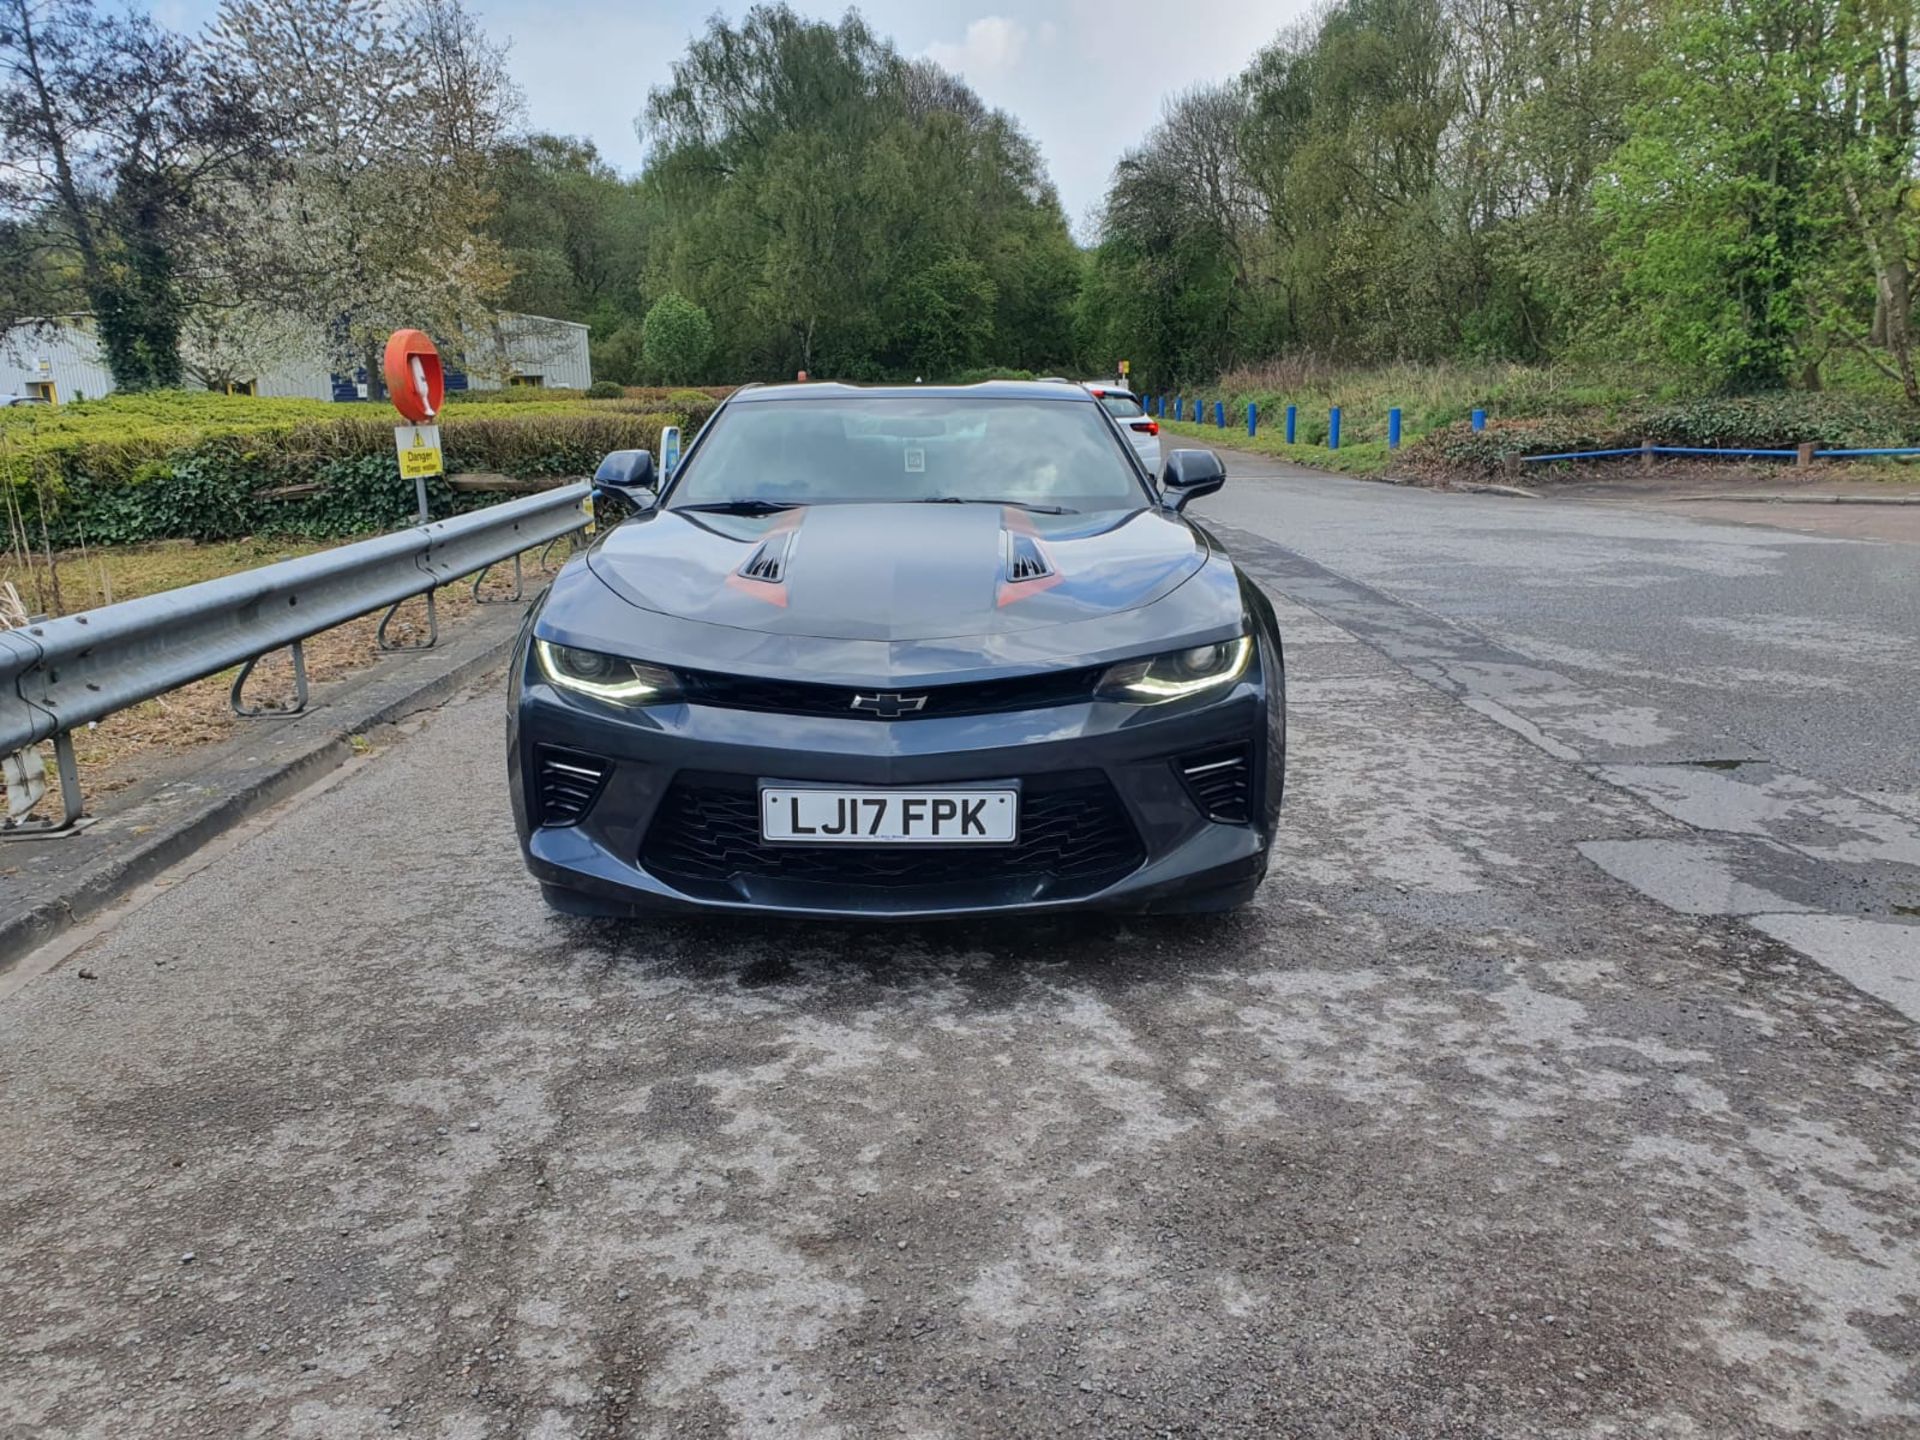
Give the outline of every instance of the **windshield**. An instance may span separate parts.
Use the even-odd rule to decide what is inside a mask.
[[[683,469],[667,501],[672,508],[760,501],[782,504],[942,500],[1015,503],[1079,511],[1144,505],[1148,496],[1113,430],[1092,405],[1054,400],[845,396],[741,403],[724,407]]]
[[[1137,418],[1145,414],[1143,407],[1133,396],[1107,392],[1100,396],[1101,403],[1109,414],[1121,419]]]

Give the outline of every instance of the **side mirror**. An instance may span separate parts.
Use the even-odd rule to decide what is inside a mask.
[[[657,484],[652,453],[643,449],[612,451],[603,458],[592,480],[593,511],[596,528],[611,526],[632,515],[651,510],[657,501]]]
[[[1191,500],[1219,491],[1225,483],[1226,474],[1224,466],[1217,455],[1210,451],[1199,449],[1178,449],[1171,452],[1166,459],[1161,477],[1162,503],[1169,509],[1180,512]]]

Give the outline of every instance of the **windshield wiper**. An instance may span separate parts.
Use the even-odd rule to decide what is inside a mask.
[[[801,501],[784,501],[762,498],[746,498],[737,500],[679,505],[671,508],[683,511],[730,514],[748,516],[764,516],[800,507]]]
[[[1033,513],[1057,514],[1074,513],[1061,506],[1027,502],[1016,499],[995,499],[952,496],[937,496],[925,498],[913,503],[934,504],[978,504],[1016,507]]]

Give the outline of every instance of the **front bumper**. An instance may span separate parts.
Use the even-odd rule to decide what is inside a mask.
[[[516,669],[508,750],[514,814],[527,864],[557,906],[587,914],[677,910],[872,919],[1079,909],[1166,911],[1222,908],[1245,899],[1264,877],[1284,765],[1281,668],[1262,646],[1261,660],[1229,692],[1203,703],[1145,707],[1096,702],[983,715],[892,721],[806,717],[685,704],[626,710],[557,691],[520,657]],[[805,847],[808,855],[776,857],[743,835],[760,781],[925,788],[1014,781],[1035,824],[1022,832],[1045,862],[985,847]],[[1175,762],[1245,745],[1250,767],[1248,819],[1240,824],[1213,820]],[[552,824],[542,786],[554,759],[605,770],[579,817]]]

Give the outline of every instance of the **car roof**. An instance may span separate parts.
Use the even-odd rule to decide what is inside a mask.
[[[795,382],[744,387],[734,392],[728,403],[755,403],[828,398],[975,399],[1016,399],[1078,402],[1092,398],[1080,387],[1045,381],[991,380],[965,385],[882,384],[862,385],[825,381]]]

